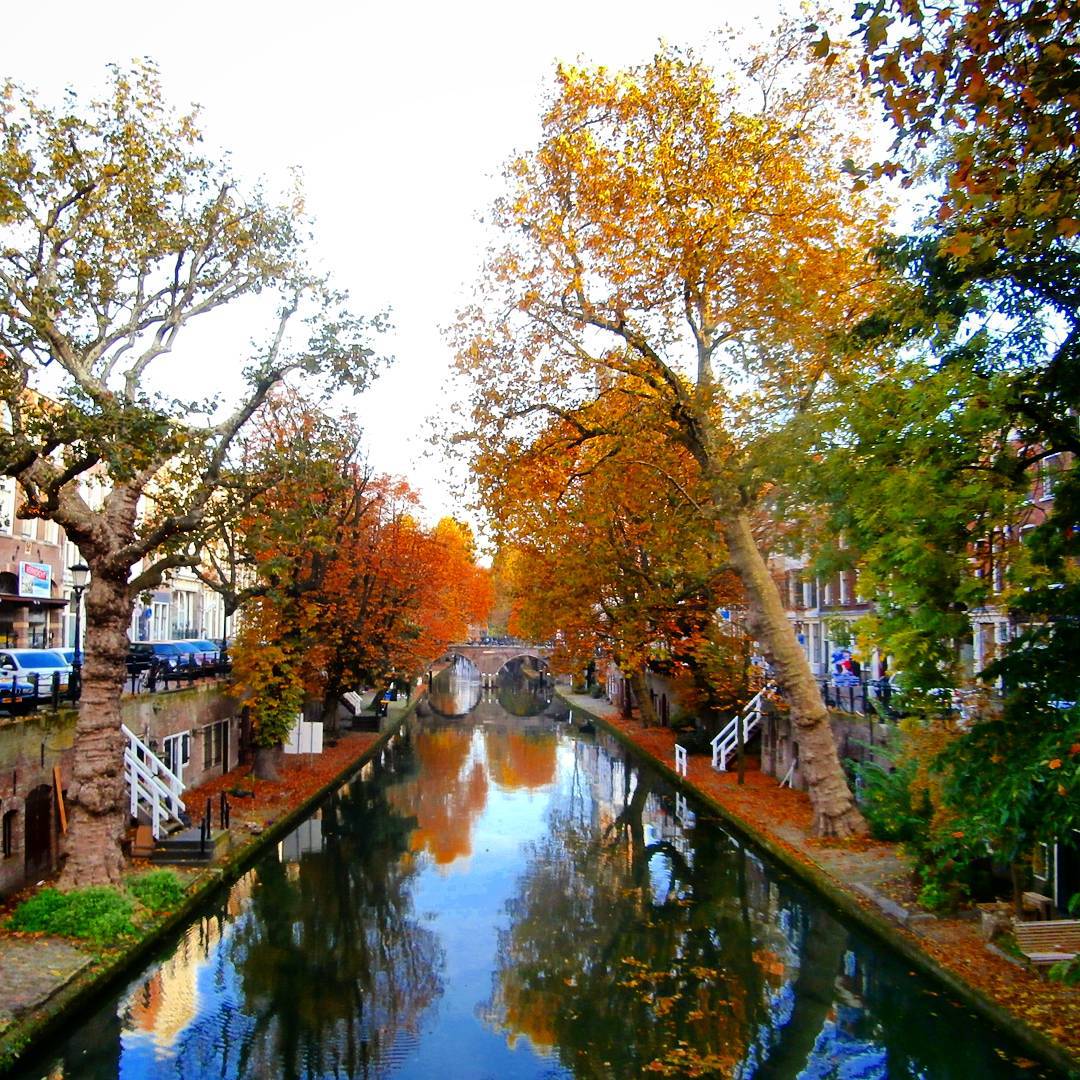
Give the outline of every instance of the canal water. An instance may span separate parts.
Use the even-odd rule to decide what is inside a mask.
[[[568,1078],[705,1077],[870,1080],[901,1077],[960,1080],[1055,1076],[875,940],[850,924],[721,823],[557,703],[526,661],[489,689],[462,663],[437,677],[426,714],[207,908],[119,993],[71,1026],[21,1077],[228,1078]]]

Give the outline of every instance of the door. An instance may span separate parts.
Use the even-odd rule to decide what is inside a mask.
[[[28,795],[25,802],[25,861],[26,873],[28,880],[52,869],[52,788],[48,785],[40,785],[32,790]]]

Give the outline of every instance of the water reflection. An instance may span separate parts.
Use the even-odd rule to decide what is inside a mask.
[[[428,702],[432,710],[441,716],[451,718],[460,717],[472,712],[484,703],[497,704],[499,710],[512,716],[526,717],[540,715],[551,705],[553,689],[545,660],[527,655],[515,657],[502,666],[494,676],[483,676],[472,661],[460,655],[454,655],[450,663],[433,677]]]
[[[481,677],[478,668],[468,659],[459,655],[454,655],[450,664],[433,677],[427,702],[433,710],[444,717],[460,717],[468,713],[479,702],[482,691]]]
[[[551,681],[547,675],[546,662],[535,657],[525,656],[510,660],[498,673],[496,684],[497,700],[502,709],[513,716],[523,717],[540,715],[551,703],[553,694]]]
[[[497,689],[482,694],[468,721],[430,720],[339,791],[187,928],[158,963],[71,1033],[54,1055],[19,1075],[89,1077],[396,1077],[626,1078],[639,1076],[882,1080],[886,1077],[1004,1080],[1019,1073],[1017,1048],[835,914],[602,734],[584,737],[539,694],[522,717],[501,708]],[[1034,1066],[1024,1076],[1055,1075]]]

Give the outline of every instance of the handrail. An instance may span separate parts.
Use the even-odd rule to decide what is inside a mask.
[[[686,777],[688,774],[688,754],[687,749],[680,744],[675,743],[675,764],[676,772],[681,776]]]
[[[742,722],[742,735],[744,744],[749,733],[760,725],[764,709],[764,699],[769,689],[767,685],[751,698],[736,716],[731,719],[711,741],[713,770],[726,771],[728,759],[738,744],[738,724]]]
[[[124,751],[125,778],[129,784],[131,793],[130,810],[133,817],[137,817],[140,801],[145,801],[151,814],[151,825],[154,837],[160,840],[163,830],[163,822],[170,818],[182,823],[181,815],[187,808],[180,797],[185,788],[182,778],[167,767],[145,743],[125,725],[120,725],[128,743]]]

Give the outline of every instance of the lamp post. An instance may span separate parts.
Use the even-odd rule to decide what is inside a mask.
[[[72,589],[75,599],[75,631],[73,669],[74,692],[77,696],[81,691],[81,675],[82,661],[81,638],[81,597],[87,586],[90,568],[80,561],[69,568],[72,580]]]

